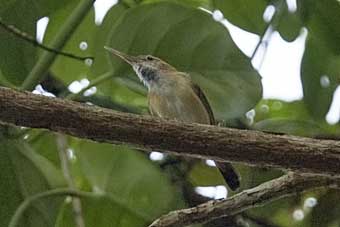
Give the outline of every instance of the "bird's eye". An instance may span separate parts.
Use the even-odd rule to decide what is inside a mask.
[[[149,55],[148,56],[147,54],[146,59],[150,61],[154,60],[154,57],[153,57]]]

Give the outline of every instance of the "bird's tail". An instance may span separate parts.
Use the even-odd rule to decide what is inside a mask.
[[[234,191],[240,187],[240,178],[238,174],[235,170],[233,166],[229,163],[223,162],[216,162],[216,165],[220,171],[229,187],[230,187],[230,189]]]

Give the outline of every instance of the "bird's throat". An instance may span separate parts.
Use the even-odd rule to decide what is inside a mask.
[[[155,82],[157,82],[158,78],[158,74],[156,70],[148,67],[144,67],[136,66],[138,67],[134,67],[134,69],[136,73],[139,78],[143,83],[144,85],[150,89],[150,85]]]

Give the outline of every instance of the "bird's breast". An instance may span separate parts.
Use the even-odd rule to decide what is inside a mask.
[[[159,91],[149,91],[148,97],[149,107],[151,114],[162,118],[171,119],[176,119],[176,120],[190,123],[191,122],[206,124],[209,124],[210,122],[208,113],[204,106],[194,92],[190,86],[180,86],[182,87],[170,88],[164,88]]]

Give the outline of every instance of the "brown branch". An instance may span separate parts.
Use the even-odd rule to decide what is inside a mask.
[[[60,55],[77,60],[83,61],[88,59],[93,60],[94,60],[94,58],[90,56],[83,57],[79,56],[69,53],[57,50],[44,45],[40,43],[30,35],[27,33],[23,31],[22,31],[13,25],[7,25],[5,22],[4,23],[0,17],[0,27],[1,27],[8,32],[25,41],[44,50]]]
[[[286,197],[291,196],[309,189],[315,188],[323,186],[330,187],[337,187],[337,182],[333,179],[321,177],[304,176],[291,173],[262,184],[254,188],[243,191],[229,198],[220,200],[212,200],[191,208],[173,211],[161,217],[152,223],[149,227],[175,227],[185,226],[197,223],[204,223],[217,218],[226,217],[237,214],[248,209],[264,205],[266,203]]]
[[[255,131],[233,129],[195,124],[187,124],[174,121],[169,121],[119,112],[66,100],[41,96],[26,92],[21,92],[6,88],[0,88],[0,121],[22,126],[36,128],[43,128],[79,137],[102,142],[125,144],[129,144],[137,148],[152,150],[157,150],[170,153],[220,161],[231,161],[254,165],[289,169],[300,172],[332,176],[340,176],[340,141],[322,140],[284,135],[277,135]]]

